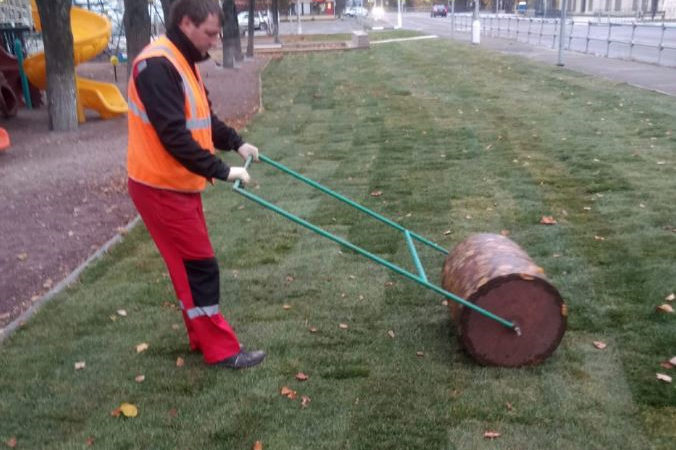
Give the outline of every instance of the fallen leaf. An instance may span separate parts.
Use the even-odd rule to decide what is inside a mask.
[[[593,344],[597,349],[602,350],[606,348],[607,346],[607,344],[602,341],[593,341]]]
[[[16,437],[11,437],[4,443],[10,448],[15,448],[17,444],[17,440]]]
[[[552,225],[557,224],[557,222],[554,218],[553,216],[542,216],[541,221],[540,219],[540,224],[548,225]]]
[[[285,277],[285,279],[287,283],[293,282],[294,281],[294,277],[289,275]]]
[[[135,381],[138,383],[141,383],[145,380],[145,376],[141,374],[140,374],[135,377]]]
[[[660,373],[656,373],[656,379],[667,383],[671,383],[673,378],[665,374]]]
[[[178,357],[176,361],[176,367],[183,367],[185,363],[184,359],[182,357]]]
[[[448,300],[444,300],[441,302],[442,306],[448,306],[449,303]]]
[[[301,407],[305,408],[306,407],[310,405],[311,399],[309,396],[303,395],[301,398]]]
[[[262,441],[255,441],[255,442],[252,447],[252,450],[263,450],[263,445]]]
[[[286,386],[283,386],[280,391],[280,394],[292,400],[295,400],[297,396],[297,392],[291,389]]]
[[[379,197],[383,195],[383,192],[379,190],[374,190],[376,191],[373,191],[369,194],[373,197]]]
[[[396,337],[395,336],[395,334],[393,330],[390,330],[386,333],[392,338]]]
[[[118,407],[111,411],[111,413],[110,413],[112,417],[119,417],[121,414],[122,413],[120,408]]]
[[[384,283],[385,287],[391,287],[395,285],[395,283],[391,281],[388,281]]]
[[[50,278],[49,278],[43,283],[43,287],[47,289],[51,288],[52,284],[53,284],[53,280]]]
[[[348,324],[344,323],[340,323],[339,326],[339,328],[344,329],[348,329]]]
[[[168,411],[168,415],[173,418],[177,417],[178,413],[176,408],[172,408]]]
[[[658,306],[657,305],[656,309],[658,312],[669,313],[673,313],[674,311],[672,306],[668,304],[663,304]]]
[[[483,436],[484,436],[485,439],[493,439],[497,438],[501,436],[501,433],[494,431],[485,431]]]
[[[21,253],[17,254],[17,258],[21,261],[25,261],[28,257],[28,254],[24,252],[25,253]]]
[[[660,361],[660,366],[663,368],[668,370],[673,368],[675,366],[668,361],[662,361],[661,363]]]
[[[120,309],[121,310],[117,310],[117,314],[120,316],[125,317],[127,316],[127,314],[126,310]]]
[[[674,366],[676,366],[676,356],[672,357],[669,361],[669,363],[673,365]]]
[[[302,372],[298,372],[295,377],[297,381],[306,381],[310,378],[306,374]]]
[[[676,295],[673,293],[672,293],[665,297],[665,299],[666,301],[671,302],[676,298]]]
[[[148,349],[149,347],[150,346],[146,343],[141,343],[136,346],[136,349],[137,353],[140,353]]]
[[[586,206],[582,208],[586,211],[591,211],[592,208],[588,206]]]
[[[128,403],[122,403],[119,408],[122,414],[126,417],[136,417],[138,414],[138,410],[136,406],[132,404]]]
[[[508,411],[512,411],[513,409],[512,403],[508,402],[506,403],[506,407]]]
[[[595,240],[600,241],[604,241],[605,239],[605,237],[597,235],[595,235],[594,238]]]
[[[449,229],[445,231],[444,230],[443,235],[445,235],[446,236],[451,234],[452,232],[453,231]]]
[[[85,361],[77,361],[79,362],[75,362],[74,366],[75,370],[80,370],[85,368],[86,366],[86,365]]]
[[[422,351],[417,351],[416,354],[416,356],[420,357],[424,357],[424,352]]]
[[[174,330],[178,330],[180,329],[180,325],[178,324],[172,324],[172,329]]]
[[[94,437],[91,437],[91,436],[87,438],[85,443],[86,443],[87,446],[93,446],[93,445],[95,441]]]
[[[284,304],[283,307],[284,310],[289,310],[293,307],[292,306],[288,304]]]
[[[504,229],[500,231],[500,233],[501,235],[506,237],[507,236],[510,234],[510,231],[506,229]]]
[[[312,333],[316,333],[318,331],[317,327],[312,326],[312,327],[309,328],[309,331]]]

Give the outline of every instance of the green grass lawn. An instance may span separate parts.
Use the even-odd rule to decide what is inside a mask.
[[[569,328],[559,348],[544,364],[529,369],[482,368],[464,354],[456,339],[456,330],[440,297],[251,203],[220,183],[206,194],[206,211],[222,273],[222,309],[249,348],[264,348],[270,355],[261,367],[237,373],[203,366],[200,356],[190,353],[171,287],[162,262],[143,227],[138,227],[116,248],[0,347],[0,442],[16,437],[17,448],[84,448],[90,438],[98,448],[189,448],[248,449],[259,439],[267,449],[621,449],[672,448],[676,445],[676,384],[656,381],[656,373],[676,374],[659,363],[676,355],[675,316],[654,310],[676,287],[676,136],[676,104],[673,98],[442,40],[384,44],[366,51],[288,56],[270,63],[263,77],[264,109],[243,133],[266,154],[450,249],[473,232],[508,232],[546,272],[569,306]],[[251,191],[398,264],[413,269],[402,235],[262,164],[250,170],[258,184]],[[430,280],[437,282],[443,261],[439,254],[422,252]],[[112,417],[110,413],[124,401],[139,406],[136,418]],[[298,392],[296,401],[279,394],[284,385]],[[554,215],[558,225],[539,225],[541,215]],[[495,440],[484,439],[487,429],[502,434]],[[137,354],[135,345],[148,342],[149,350]],[[305,382],[294,379],[299,370],[310,376]],[[73,370],[76,361],[87,361],[85,370]],[[592,341],[605,341],[608,348],[597,350]],[[303,394],[312,400],[306,408],[300,405]]]

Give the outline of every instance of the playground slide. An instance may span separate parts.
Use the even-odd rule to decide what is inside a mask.
[[[71,7],[71,25],[74,42],[74,57],[76,65],[95,57],[106,48],[112,32],[112,27],[107,17],[79,8]],[[78,101],[82,107],[95,110],[105,119],[116,117],[127,112],[127,103],[115,84],[99,82],[79,77],[76,77],[78,96]],[[44,52],[28,57],[24,63],[25,72],[31,83],[43,90],[46,88],[46,69]],[[41,29],[39,16],[35,2],[32,0],[33,17],[36,29]],[[80,120],[83,121],[85,117],[81,114]]]

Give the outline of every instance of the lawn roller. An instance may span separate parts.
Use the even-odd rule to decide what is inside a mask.
[[[452,252],[369,209],[263,155],[259,155],[260,161],[324,193],[349,205],[391,227],[402,232],[417,272],[413,273],[311,223],[287,211],[244,189],[239,180],[234,183],[233,189],[248,199],[279,214],[297,224],[352,250],[365,257],[449,299],[450,313],[458,328],[460,342],[470,356],[481,364],[508,367],[515,367],[539,364],[554,352],[561,340],[566,328],[567,308],[559,293],[545,278],[543,269],[536,265],[520,247],[505,236],[485,233],[472,235],[456,246]],[[442,286],[437,286],[429,281],[418,255],[415,242],[425,245],[446,255],[442,273]],[[249,156],[244,167],[249,168],[251,161]]]

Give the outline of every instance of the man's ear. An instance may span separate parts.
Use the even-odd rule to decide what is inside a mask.
[[[194,25],[191,19],[186,15],[184,15],[179,22],[179,27],[184,33],[194,27]]]

